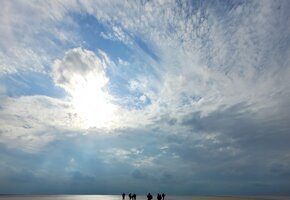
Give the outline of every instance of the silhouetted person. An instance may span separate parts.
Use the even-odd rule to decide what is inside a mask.
[[[124,200],[125,198],[125,193],[122,194],[122,199]]]
[[[162,198],[160,194],[158,192],[157,196],[157,200],[161,200]]]
[[[162,194],[162,200],[164,200],[164,199],[166,195],[163,193]]]
[[[153,197],[152,196],[150,193],[148,193],[147,198],[148,200],[152,200]]]
[[[129,195],[128,195],[130,200],[132,199],[132,196],[130,192]]]
[[[132,200],[136,200],[136,194],[133,194],[132,196]]]

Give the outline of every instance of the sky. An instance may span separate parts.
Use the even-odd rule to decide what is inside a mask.
[[[290,11],[290,0],[218,1],[209,0],[191,1],[157,0],[124,1],[108,0],[53,0],[49,1],[1,0],[0,12],[0,194],[118,194],[130,192],[140,194],[163,192],[178,195],[221,195],[225,194],[248,195],[259,194],[290,195]]]

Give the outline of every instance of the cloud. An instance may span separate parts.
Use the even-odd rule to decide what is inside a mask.
[[[68,12],[76,10],[78,4],[74,1],[57,1],[46,3],[40,2],[39,3],[18,1],[13,2],[7,1],[2,3],[0,18],[0,36],[5,39],[0,41],[0,57],[2,61],[0,67],[0,74],[15,73],[20,70],[27,70],[41,72],[46,72],[46,67],[49,65],[56,55],[62,51],[68,43],[72,43],[77,40],[77,36],[73,33],[74,23],[70,18]],[[66,20],[65,24],[62,23]]]
[[[75,91],[80,84],[84,84],[88,80],[86,80],[89,76],[93,76],[97,81],[98,87],[101,88],[105,86],[108,81],[105,72],[105,67],[100,59],[93,52],[80,48],[75,48],[67,51],[63,59],[55,61],[52,67],[52,75],[56,84],[63,88],[69,92]]]
[[[18,148],[33,153],[38,151],[48,143],[56,139],[56,132],[62,132],[65,130],[77,130],[80,125],[80,120],[78,116],[74,111],[70,103],[43,96],[23,96],[25,97],[5,98],[5,102],[1,102],[0,118],[1,116],[1,126],[0,130],[1,134],[1,143],[13,148]]]
[[[286,30],[277,26],[278,16],[272,14],[269,8],[275,6],[268,2],[262,5],[252,2],[257,6],[256,10],[245,4],[230,8],[225,6],[225,12],[209,9],[214,5],[209,4],[195,10],[188,2],[176,7],[174,2],[167,3],[155,2],[146,2],[141,8],[137,3],[127,2],[121,5],[112,2],[104,4],[93,7],[91,11],[100,21],[111,24],[120,24],[128,32],[139,35],[149,44],[159,44],[154,47],[162,57],[162,63],[158,63],[156,71],[160,70],[159,77],[162,81],[157,86],[157,91],[152,92],[152,99],[161,101],[166,104],[181,106],[186,101],[194,103],[191,99],[197,96],[202,98],[206,105],[202,109],[204,113],[213,111],[219,106],[218,102],[237,103],[244,101],[258,101],[267,99],[264,95],[271,87],[275,90],[278,86],[268,78],[272,76],[272,69],[267,69],[267,63],[262,60],[260,55],[268,54],[267,49],[272,49],[278,38],[284,38]],[[269,32],[276,28],[281,29],[282,34],[276,32],[274,37],[269,38]],[[149,75],[147,87],[151,87],[150,83],[156,83]],[[251,17],[244,17],[240,10],[244,10]],[[259,30],[267,29],[270,31],[262,32],[254,31],[254,27]],[[122,14],[118,10],[132,10]],[[115,13],[116,17],[110,17],[110,13]],[[282,0],[280,8],[285,9]],[[281,52],[285,59],[287,52]],[[145,89],[140,88],[139,91],[146,93]],[[95,9],[100,6],[103,10]],[[257,69],[263,65],[264,69]],[[257,87],[250,87],[253,83]],[[213,103],[212,99],[219,99]],[[190,18],[187,12],[191,12]],[[162,7],[157,6],[162,3]],[[254,78],[259,76],[259,80]],[[233,28],[228,29],[229,25]],[[160,9],[151,9],[156,7]],[[138,9],[142,11],[137,13]],[[247,92],[249,88],[253,89]]]

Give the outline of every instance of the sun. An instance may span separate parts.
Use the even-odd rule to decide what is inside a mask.
[[[105,91],[103,89],[104,84],[101,84],[103,80],[98,80],[98,77],[90,75],[85,76],[87,77],[79,77],[75,78],[74,87],[73,91],[71,91],[72,102],[75,109],[79,117],[81,118],[82,124],[85,128],[90,128],[94,127],[99,128],[110,128],[112,124],[116,107],[115,105],[111,103],[111,96]]]

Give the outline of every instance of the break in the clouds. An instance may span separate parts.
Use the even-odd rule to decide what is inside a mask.
[[[162,192],[176,194],[289,194],[290,162],[290,113],[290,18],[288,1],[136,1],[28,1],[1,1],[0,17],[0,193],[95,193],[118,194],[122,192],[135,192],[140,194]]]

